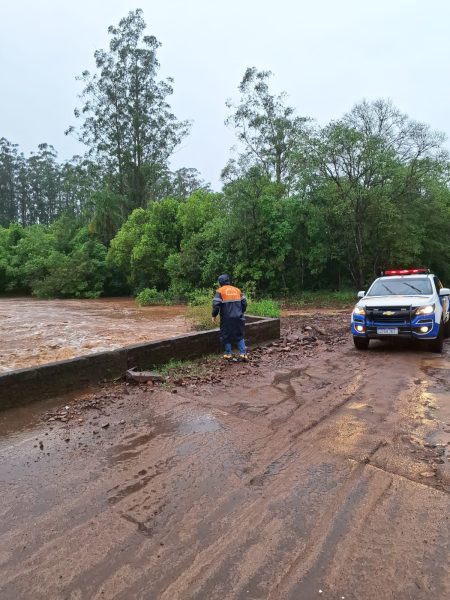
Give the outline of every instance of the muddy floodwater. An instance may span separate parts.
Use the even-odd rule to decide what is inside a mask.
[[[91,300],[40,300],[29,298],[9,298],[0,300],[0,373],[13,370],[113,349],[127,345],[170,337],[187,332],[193,327],[185,317],[186,306],[176,306],[138,307],[134,301],[128,298]]]

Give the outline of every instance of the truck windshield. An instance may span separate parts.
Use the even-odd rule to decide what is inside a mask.
[[[385,278],[375,281],[367,295],[372,296],[401,295],[409,296],[418,295],[430,295],[433,293],[431,284],[429,278],[412,278],[408,277],[407,279],[397,279]]]

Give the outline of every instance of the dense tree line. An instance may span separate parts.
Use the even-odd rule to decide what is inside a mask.
[[[238,103],[227,102],[230,112],[227,124],[235,130],[239,145],[222,172],[223,190],[213,194],[193,168],[170,172],[169,158],[188,131],[188,123],[177,121],[168,103],[173,81],[158,81],[157,40],[145,34],[145,23],[138,9],[109,30],[111,38],[109,51],[96,51],[96,73],[83,72],[82,108],[75,110],[81,126],[71,129],[88,148],[86,155],[61,163],[52,147],[44,144],[26,158],[13,143],[0,139],[0,290],[51,296],[94,296],[102,294],[131,293],[153,287],[175,297],[185,296],[192,288],[210,288],[219,272],[229,271],[241,285],[257,293],[290,294],[303,289],[361,287],[384,266],[426,265],[436,270],[447,283],[450,279],[447,244],[450,232],[449,160],[443,147],[444,136],[404,115],[388,101],[360,102],[341,118],[322,127],[288,106],[286,96],[270,93],[270,72],[247,69],[239,87],[240,97]]]

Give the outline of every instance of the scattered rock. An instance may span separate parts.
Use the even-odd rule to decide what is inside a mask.
[[[133,368],[126,371],[126,375],[127,379],[129,379],[139,383],[145,383],[149,382],[156,383],[161,383],[165,382],[165,378],[160,374],[156,372],[150,371],[137,371]]]
[[[426,478],[430,478],[435,476],[435,472],[433,471],[424,471],[420,473],[420,476]]]
[[[444,465],[439,465],[437,468],[436,473],[440,480],[445,484],[450,484],[450,465],[446,464],[442,464]]]

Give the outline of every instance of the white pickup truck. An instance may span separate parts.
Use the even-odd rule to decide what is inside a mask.
[[[358,294],[359,300],[352,313],[351,326],[354,343],[357,349],[364,350],[368,348],[370,339],[379,339],[404,337],[426,341],[433,352],[441,353],[443,348],[443,339],[450,336],[449,299],[450,289],[443,287],[437,276],[425,269],[386,270],[374,281],[367,292],[361,290]]]

